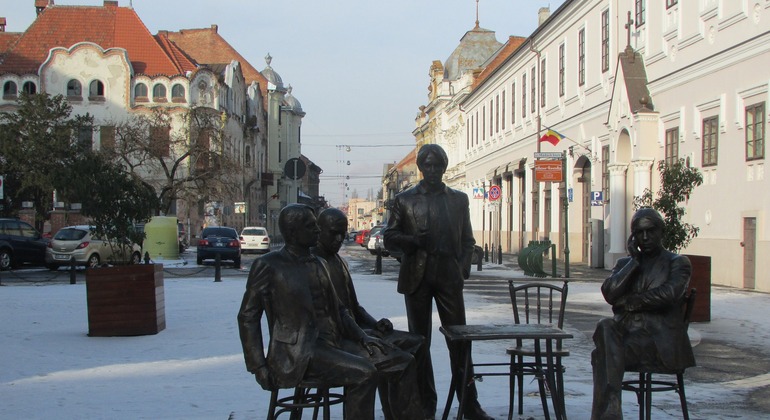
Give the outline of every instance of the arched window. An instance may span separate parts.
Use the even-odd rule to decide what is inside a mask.
[[[160,84],[156,84],[153,88],[153,100],[157,102],[162,102],[167,100],[166,92],[166,88],[164,85]]]
[[[9,81],[4,84],[3,89],[3,96],[6,97],[15,97],[17,94],[17,86],[15,82]]]
[[[28,81],[23,84],[23,92],[27,93],[28,94],[36,94],[36,85],[34,82]]]
[[[134,95],[135,101],[137,101],[144,102],[148,100],[148,89],[146,84],[142,83],[137,83],[135,86],[134,91]]]
[[[104,98],[104,84],[99,80],[94,80],[90,83],[89,90],[89,98]]]
[[[172,87],[172,101],[175,102],[185,102],[185,89],[183,85],[179,84],[174,84]]]
[[[82,90],[81,83],[75,79],[71,79],[67,84],[67,96],[72,98],[77,97],[79,97],[78,98],[82,96]]]

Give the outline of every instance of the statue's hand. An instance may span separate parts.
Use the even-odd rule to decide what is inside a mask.
[[[380,340],[376,338],[369,336],[364,336],[361,341],[362,346],[366,349],[369,355],[374,355],[374,348],[379,348],[383,354],[387,354],[388,352],[384,343]]]
[[[267,365],[263,365],[263,366],[257,369],[254,373],[257,381],[264,390],[271,390],[275,389],[274,383],[270,375],[269,369],[268,369]]]
[[[382,333],[387,333],[392,331],[393,330],[393,326],[391,321],[390,320],[386,318],[382,318],[377,322],[375,327],[377,331],[378,331]]]
[[[627,244],[627,249],[629,256],[638,261],[641,256],[641,251],[634,235],[632,234],[629,238]]]

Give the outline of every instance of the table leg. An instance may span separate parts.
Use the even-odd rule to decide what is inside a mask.
[[[465,404],[465,400],[467,393],[467,389],[463,389],[461,393],[457,385],[458,381],[455,381],[454,374],[453,374],[451,379],[449,391],[443,414],[442,415],[442,420],[447,420],[453,399],[456,393],[458,396],[459,402],[458,413],[456,419],[461,420],[463,417]],[[470,372],[471,358],[471,342],[468,342],[468,347],[464,362],[464,368],[459,382],[459,386],[466,387],[469,379],[467,374]]]
[[[555,365],[553,359],[553,351],[552,340],[546,340],[547,364],[547,379],[548,385],[551,391],[551,397],[556,419],[559,420],[567,420],[563,404],[564,402],[562,391],[557,383],[555,379]]]

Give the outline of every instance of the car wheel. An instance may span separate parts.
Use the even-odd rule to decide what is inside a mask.
[[[236,268],[240,268],[241,266],[241,260],[242,259],[238,258],[234,260],[233,266]]]
[[[58,265],[54,264],[46,264],[46,268],[51,271],[57,271],[59,267]]]
[[[0,270],[5,271],[9,270],[11,269],[12,257],[11,253],[8,250],[4,249],[0,251]]]
[[[134,252],[132,255],[132,257],[130,263],[133,264],[141,264],[142,262],[142,258],[140,253],[138,252]]]
[[[184,253],[185,249],[184,245],[180,243],[179,248],[179,252],[180,254]]]
[[[100,263],[100,258],[98,254],[95,253],[90,255],[87,261],[86,265],[89,269],[90,268],[98,267]]]
[[[203,259],[199,257],[196,259],[197,265],[202,265],[203,263]]]

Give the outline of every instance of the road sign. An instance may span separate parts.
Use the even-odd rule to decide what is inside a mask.
[[[305,175],[306,167],[304,162],[297,158],[290,158],[286,163],[284,167],[284,175],[288,178],[296,180],[301,178]]]
[[[563,179],[563,173],[562,160],[535,160],[535,176],[537,182],[561,182]]]
[[[498,185],[494,185],[490,187],[489,192],[489,197],[490,201],[494,201],[499,199],[501,196],[501,189]]]
[[[535,152],[534,154],[534,158],[537,159],[561,159],[564,155],[560,152]]]
[[[238,214],[242,214],[246,213],[246,203],[244,202],[235,202],[234,205],[234,213]]]
[[[484,189],[481,187],[474,187],[473,190],[473,198],[476,199],[483,199],[484,197]]]
[[[602,206],[603,204],[603,191],[591,191],[591,205],[594,206]]]

